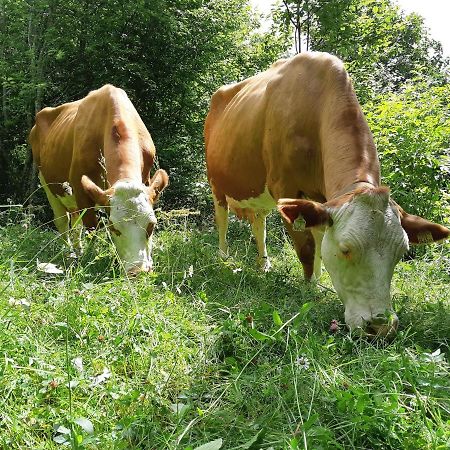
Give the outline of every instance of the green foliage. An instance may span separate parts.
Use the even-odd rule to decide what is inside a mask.
[[[114,0],[88,1],[38,0],[30,3],[12,0],[3,0],[0,9],[0,80],[2,84],[2,117],[0,121],[0,165],[7,176],[1,179],[0,199],[4,201],[7,196],[23,201],[30,184],[26,178],[31,178],[30,159],[25,157],[22,150],[36,111],[45,106],[53,106],[83,97],[91,90],[109,82],[125,89],[150,131],[157,147],[160,165],[168,170],[171,178],[173,206],[185,206],[187,201],[193,201],[195,183],[202,180],[199,174],[204,172],[202,129],[211,94],[222,84],[251,75],[268,65],[284,48],[284,42],[276,34],[264,36],[257,33],[258,22],[245,0],[168,0],[118,1]]]
[[[424,25],[422,18],[415,14],[405,16],[391,0],[336,0],[331,2],[326,0],[295,0],[282,3],[275,17],[277,22],[285,27],[294,23],[296,28],[300,28],[310,50],[329,52],[338,56],[346,62],[347,66],[355,81],[355,85],[360,101],[364,102],[379,93],[399,89],[405,81],[418,78],[437,84],[445,82],[448,78],[445,71],[449,63],[443,58],[441,44],[431,38]]]
[[[450,335],[449,246],[437,246],[433,260],[424,259],[400,263],[393,282],[394,303],[402,324],[398,337],[390,344],[353,339],[343,324],[343,309],[327,277],[318,285],[303,283],[295,253],[284,234],[269,232],[269,252],[273,257],[273,272],[264,275],[254,268],[255,251],[247,226],[232,221],[230,228],[231,258],[224,262],[217,258],[217,236],[208,229],[197,230],[183,217],[167,219],[161,217],[154,248],[155,272],[130,280],[121,274],[105,231],[85,240],[86,253],[76,266],[59,251],[61,242],[53,232],[30,227],[29,218],[10,212],[8,227],[0,228],[0,342],[3,363],[0,367],[0,447],[54,449],[65,443],[71,448],[165,449],[190,450],[200,448],[280,449],[329,448],[446,449],[450,440],[448,339]],[[63,275],[51,275],[36,270],[36,261],[52,261],[65,270]],[[335,335],[328,330],[332,318],[341,323]]]
[[[393,300],[402,325],[393,344],[354,340],[343,324],[343,310],[327,276],[317,285],[303,283],[295,254],[280,226],[269,234],[269,252],[273,256],[273,272],[263,275],[254,269],[255,250],[244,224],[230,223],[231,259],[221,262],[216,256],[217,238],[208,225],[199,230],[187,218],[162,215],[154,246],[155,272],[130,281],[122,273],[106,231],[84,237],[85,252],[76,265],[67,256],[58,236],[11,207],[0,215],[0,448],[84,448],[253,449],[346,448],[443,449],[450,446],[449,363],[449,248],[447,243],[417,260],[400,263],[393,280]],[[0,80],[2,84],[0,128],[0,200],[23,201],[29,186],[34,187],[26,138],[37,109],[76,99],[105,83],[114,83],[127,91],[155,139],[161,166],[169,170],[172,186],[163,199],[170,207],[204,206],[207,199],[203,160],[202,126],[211,93],[222,84],[247,77],[268,66],[286,50],[288,17],[279,8],[277,21],[285,24],[262,35],[246,0],[164,0],[118,1],[4,0],[0,2]],[[391,188],[394,198],[406,209],[445,223],[450,216],[449,157],[449,86],[445,84],[445,64],[438,44],[429,38],[418,16],[405,17],[387,0],[296,1],[301,22],[305,20],[311,49],[332,51],[346,60],[379,148],[384,180]],[[60,275],[43,272],[37,262],[52,262],[65,271]],[[341,323],[335,335],[328,329],[331,319]],[[425,84],[403,85],[423,79]]]
[[[433,220],[450,225],[450,84],[443,87],[430,87],[425,84],[415,84],[406,87],[403,91],[397,94],[386,94],[365,105],[365,112],[377,145],[382,168],[382,181],[390,187],[395,200],[409,212],[416,213]]]

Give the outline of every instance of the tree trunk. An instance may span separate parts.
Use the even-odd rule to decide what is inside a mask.
[[[42,109],[43,87],[45,59],[45,43],[43,34],[45,30],[47,23],[43,24],[40,37],[38,34],[39,27],[36,25],[36,21],[40,20],[42,16],[42,11],[34,9],[32,5],[29,10],[28,33],[28,44],[30,52],[30,64],[31,84],[33,87],[34,100],[30,104],[27,115],[27,128],[29,133],[33,125],[36,113]],[[31,149],[29,149],[29,153],[24,163],[22,173],[24,201],[27,203],[32,201],[30,197],[36,189],[38,184],[36,167],[34,167]],[[47,19],[51,14],[51,9],[46,16]]]

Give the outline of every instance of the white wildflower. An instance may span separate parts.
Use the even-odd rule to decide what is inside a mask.
[[[73,359],[72,360],[72,365],[79,373],[83,372],[83,362],[82,357],[77,357]]]
[[[306,370],[309,368],[310,364],[308,358],[303,355],[298,357],[297,358],[295,362],[295,363],[300,370]]]
[[[89,378],[91,378],[91,382],[90,386],[93,387],[97,386],[103,383],[109,378],[111,377],[111,373],[109,369],[105,367],[102,373],[96,376],[92,377]]]
[[[65,272],[64,271],[52,263],[41,263],[37,260],[37,269],[40,271],[50,274],[62,274]]]
[[[28,300],[21,298],[23,299],[16,299],[12,297],[10,297],[9,300],[9,305],[21,307],[29,309],[31,304]]]

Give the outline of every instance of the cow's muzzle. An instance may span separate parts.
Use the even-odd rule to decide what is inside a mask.
[[[399,321],[397,316],[395,313],[391,313],[388,315],[380,314],[370,320],[366,321],[363,330],[368,337],[377,338],[385,338],[389,339],[394,337],[397,331]]]
[[[128,269],[127,270],[127,275],[131,277],[135,277],[140,274],[143,273],[150,272],[152,271],[152,267],[146,264],[138,264],[140,265],[135,265]]]

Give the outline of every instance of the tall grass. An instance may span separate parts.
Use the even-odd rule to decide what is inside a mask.
[[[209,442],[209,448],[236,449],[445,449],[450,447],[450,387],[448,362],[450,329],[450,245],[439,244],[419,259],[401,262],[395,272],[392,290],[401,325],[397,338],[390,344],[353,338],[343,325],[343,308],[325,274],[318,285],[303,282],[296,256],[280,227],[271,225],[268,240],[274,270],[266,275],[257,271],[255,261],[256,252],[247,226],[233,221],[230,228],[231,258],[224,262],[217,257],[217,237],[212,224],[194,225],[189,217],[161,217],[154,244],[155,272],[130,280],[122,273],[106,230],[84,237],[85,253],[75,264],[57,234],[44,226],[38,228],[26,215],[10,212],[0,229],[0,448],[11,449],[51,449],[61,447],[99,449],[192,449]],[[37,262],[52,262],[63,269],[64,274],[53,275],[37,270]],[[333,318],[341,324],[336,334],[328,329]]]

